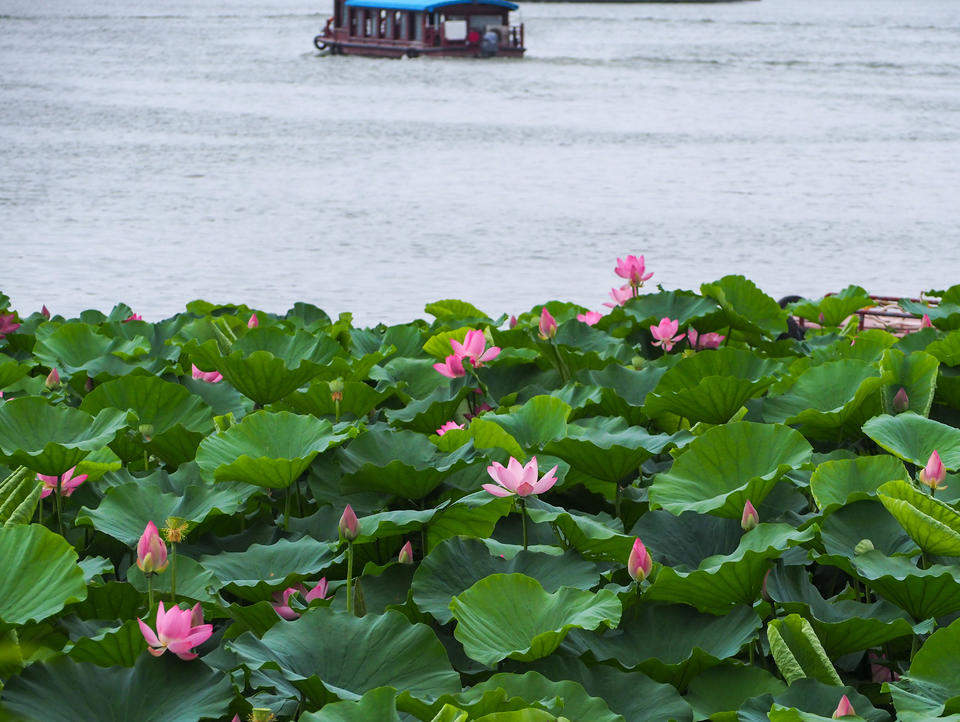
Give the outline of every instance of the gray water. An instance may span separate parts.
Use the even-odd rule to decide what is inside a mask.
[[[744,273],[771,294],[819,295],[855,282],[876,293],[911,294],[960,282],[960,1],[941,0],[780,0],[712,5],[528,4],[521,7],[529,51],[525,60],[384,60],[317,56],[310,43],[330,12],[328,0],[0,0],[0,287],[24,313],[45,304],[60,314],[126,301],[150,320],[172,314],[193,298],[243,302],[277,312],[302,299],[334,312],[353,310],[360,322],[401,321],[421,315],[424,302],[449,296],[471,300],[492,314],[522,310],[550,298],[570,299],[598,309],[618,279],[612,271],[617,255],[642,253],[664,288],[690,288],[728,273]]]

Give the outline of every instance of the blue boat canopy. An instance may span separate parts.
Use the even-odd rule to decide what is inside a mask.
[[[345,5],[349,7],[356,7],[395,10],[404,10],[418,12],[432,12],[442,7],[454,5],[467,4],[493,6],[514,10],[518,10],[518,5],[507,0],[346,0]]]

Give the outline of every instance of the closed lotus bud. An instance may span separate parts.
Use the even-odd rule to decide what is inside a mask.
[[[58,370],[54,367],[50,372],[46,378],[45,383],[46,387],[51,390],[58,387],[60,384],[60,378]]]
[[[254,328],[259,325],[259,321],[255,312],[250,317],[247,324],[248,328]]]
[[[741,526],[744,531],[749,531],[757,527],[760,522],[758,512],[752,504],[750,500],[747,500],[744,507],[741,519]]]
[[[511,315],[509,321],[509,327],[510,329],[514,329],[517,325],[518,324],[518,320],[516,316],[515,315]]]
[[[638,582],[643,581],[650,573],[652,569],[652,560],[644,545],[640,539],[636,538],[632,549],[628,559],[627,569],[631,577]]]
[[[345,386],[344,382],[342,378],[336,378],[328,383],[331,394],[331,398],[335,403],[343,400],[343,393]]]
[[[875,549],[873,542],[869,539],[862,539],[855,545],[854,550],[855,555],[859,555],[864,554]]]
[[[847,696],[843,695],[837,707],[832,716],[832,718],[837,719],[850,716],[856,716],[856,713]]]
[[[413,549],[410,541],[407,541],[400,550],[398,557],[398,561],[402,564],[413,565]]]
[[[343,538],[350,542],[354,541],[359,535],[359,524],[358,519],[349,503],[345,508],[339,522],[339,531]]]
[[[41,311],[41,313],[46,319],[50,319],[51,315],[50,311],[49,310],[46,306],[47,305],[43,305]]]
[[[137,566],[143,573],[161,573],[168,567],[167,551],[166,546],[160,536],[157,528],[153,521],[149,521],[137,545]]]
[[[926,314],[923,314],[921,321],[921,328],[932,328],[932,323],[930,317]]]
[[[909,398],[905,388],[901,387],[894,397],[892,402],[893,410],[897,413],[901,413],[909,408]]]
[[[919,474],[918,480],[932,489],[944,489],[947,487],[939,485],[945,480],[946,470],[940,458],[939,453],[935,450],[931,454],[925,467]]]
[[[558,326],[556,321],[552,315],[549,312],[546,307],[543,307],[541,313],[539,324],[539,334],[541,338],[545,340],[554,338],[556,335]]]

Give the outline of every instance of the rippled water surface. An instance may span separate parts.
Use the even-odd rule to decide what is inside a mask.
[[[960,4],[954,0],[789,0],[701,5],[611,4],[527,4],[522,7],[529,51],[525,60],[388,60],[317,56],[310,43],[329,13],[328,1],[264,0],[0,0],[0,286],[23,312],[46,304],[61,314],[126,301],[151,319],[175,313],[190,299],[239,300],[276,312],[305,299],[334,312],[353,309],[361,321],[401,321],[420,314],[425,301],[452,296],[471,300],[492,313],[520,310],[553,296],[599,307],[614,280],[612,265],[618,254],[642,252],[665,288],[693,287],[727,273],[745,273],[772,294],[819,294],[855,282],[880,293],[911,293],[960,281]]]

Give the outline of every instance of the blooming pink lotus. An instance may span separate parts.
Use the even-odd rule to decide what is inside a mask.
[[[653,273],[645,273],[645,261],[643,255],[638,256],[629,255],[624,259],[617,258],[617,265],[615,269],[616,274],[623,278],[627,279],[631,285],[638,287],[651,278]]]
[[[652,560],[644,545],[640,539],[636,538],[628,559],[627,567],[629,575],[637,582],[643,581],[649,575],[652,570]]]
[[[610,290],[609,294],[614,303],[606,302],[602,305],[612,308],[616,306],[623,306],[629,299],[633,297],[633,290],[629,283],[618,288],[614,288]]]
[[[501,349],[494,346],[485,350],[486,340],[483,332],[479,330],[468,331],[462,344],[455,339],[449,339],[455,356],[462,358],[469,358],[474,367],[481,367],[484,362],[494,360],[499,354]]]
[[[137,567],[145,573],[161,573],[167,568],[168,564],[166,545],[160,536],[155,523],[150,520],[138,542],[137,551]]]
[[[289,605],[289,597],[296,593],[301,595],[308,605],[313,599],[323,599],[327,597],[328,585],[326,578],[324,577],[309,591],[302,585],[287,588],[282,592],[278,592],[273,595],[273,601],[271,605],[278,614],[284,619],[290,621],[294,620],[302,616],[293,610]]]
[[[497,462],[487,467],[487,472],[499,486],[492,484],[483,484],[482,488],[495,496],[504,497],[516,494],[523,497],[548,491],[558,480],[555,475],[558,465],[554,467],[538,480],[538,466],[536,457],[532,457],[525,466],[511,456],[506,467]]]
[[[854,709],[847,696],[843,695],[837,707],[832,716],[832,718],[837,719],[849,716],[856,716],[857,714]]]
[[[131,313],[131,315],[121,321],[125,323],[132,321],[143,321],[141,314]]]
[[[654,337],[653,345],[660,347],[666,352],[671,351],[676,343],[684,337],[684,334],[678,334],[679,321],[663,317],[657,326],[650,326],[651,335]]]
[[[921,321],[921,328],[932,328],[933,325],[930,318],[928,314],[923,314]]]
[[[398,562],[402,564],[413,565],[413,551],[411,542],[407,541],[401,549],[398,555]]]
[[[744,506],[741,519],[741,526],[744,531],[750,531],[758,526],[760,522],[758,512],[752,504],[750,500],[747,500]]]
[[[577,320],[591,326],[595,325],[602,317],[601,313],[596,311],[590,311],[576,316]]]
[[[460,430],[465,428],[465,426],[461,424],[458,424],[454,421],[448,421],[436,430],[436,434],[439,436],[443,436],[446,432],[454,430]]]
[[[200,370],[196,365],[192,365],[192,378],[204,381],[208,383],[217,383],[223,380],[222,374],[216,371],[206,372]]]
[[[919,481],[934,490],[938,490],[947,489],[946,485],[939,485],[945,480],[946,470],[941,460],[939,453],[935,450],[931,454],[925,467],[920,473],[918,477]]]
[[[557,332],[558,326],[555,319],[545,306],[542,308],[538,326],[540,338],[545,340],[554,338]]]
[[[341,534],[348,542],[354,541],[359,535],[359,521],[351,505],[347,504],[340,519],[338,527]]]
[[[37,479],[43,483],[43,489],[41,493],[41,498],[45,498],[55,491],[59,480],[61,493],[65,497],[69,497],[77,487],[87,480],[88,475],[84,474],[73,477],[76,467],[72,467],[61,476],[52,476],[37,474]]]
[[[692,327],[688,329],[687,336],[691,348],[698,350],[715,349],[719,348],[720,344],[725,340],[725,336],[714,332],[701,334]]]
[[[247,324],[248,328],[254,328],[259,325],[259,321],[256,313],[253,313],[248,320]]]
[[[462,363],[462,357],[453,354],[446,357],[444,363],[437,363],[433,364],[433,368],[442,375],[449,378],[463,377],[466,373]]]
[[[154,656],[160,657],[167,649],[185,661],[194,659],[199,655],[189,651],[194,647],[206,641],[212,635],[213,629],[212,624],[203,624],[202,606],[198,603],[191,609],[182,609],[177,605],[166,612],[160,600],[156,618],[156,633],[139,618],[138,623],[145,640],[149,646],[148,651]]]
[[[15,322],[16,314],[0,314],[0,339],[3,339],[7,335],[17,330],[22,324]]]

